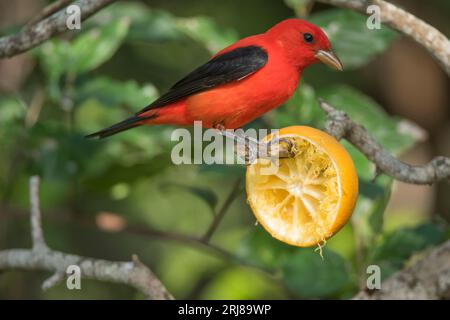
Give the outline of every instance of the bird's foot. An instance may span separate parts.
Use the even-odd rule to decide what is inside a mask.
[[[244,134],[241,130],[237,131],[227,130],[222,127],[216,127],[222,135],[236,142],[236,147],[235,152],[247,165],[252,163],[257,159],[269,159],[273,162],[281,158],[287,158],[294,157],[296,153],[295,148],[295,144],[288,138],[280,138],[275,136],[271,141],[267,142],[259,140]]]

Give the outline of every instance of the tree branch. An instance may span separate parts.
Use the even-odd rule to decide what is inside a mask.
[[[67,268],[71,265],[76,265],[80,268],[82,276],[88,278],[102,281],[106,281],[125,284],[135,288],[147,297],[151,299],[173,299],[172,296],[150,269],[140,262],[137,256],[133,255],[131,262],[118,262],[91,258],[65,253],[59,251],[51,250],[45,243],[41,225],[41,217],[38,192],[39,184],[39,178],[35,176],[30,179],[31,222],[32,238],[33,244],[32,249],[13,249],[0,251],[0,270],[8,270],[17,269],[51,271],[55,273],[42,284],[43,289],[47,289],[54,285],[63,279],[66,273]]]
[[[398,272],[383,282],[380,290],[361,291],[353,298],[359,300],[393,300],[406,299],[410,300],[439,299],[450,299],[450,240],[449,240],[433,250],[411,266],[403,270]]]
[[[66,25],[67,15],[64,8],[48,17],[30,26],[23,29],[16,34],[0,38],[0,59],[10,57],[24,52],[31,49],[44,42],[55,35],[68,30]],[[81,21],[85,20],[106,6],[115,1],[116,0],[78,0],[73,3],[74,5],[78,5],[81,11]]]
[[[395,158],[376,141],[367,131],[364,127],[351,120],[345,112],[337,110],[321,99],[320,104],[321,108],[326,112],[328,119],[326,125],[326,131],[338,140],[345,138],[367,157],[371,161],[375,164],[377,169],[392,177],[397,180],[414,184],[432,184],[441,180],[450,179],[450,158],[440,156],[433,159],[428,164],[416,166],[407,164]]]
[[[347,8],[367,15],[367,7],[370,5],[377,5],[380,9],[380,14],[381,22],[398,31],[408,36],[427,49],[432,56],[439,62],[446,72],[450,77],[450,42],[445,35],[435,28],[411,14],[401,9],[390,3],[383,0],[316,0],[320,2],[336,6]]]

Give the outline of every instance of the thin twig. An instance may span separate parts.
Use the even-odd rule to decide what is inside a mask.
[[[328,120],[327,119],[326,130],[338,140],[345,138],[367,157],[370,161],[374,163],[379,170],[397,180],[414,184],[432,184],[439,181],[450,179],[450,158],[441,156],[436,157],[427,164],[415,166],[407,164],[397,159],[381,146],[367,131],[364,127],[351,120],[345,112],[337,110],[325,101],[321,100],[320,107],[326,112]]]
[[[47,249],[43,233],[41,220],[41,216],[39,196],[39,188],[40,180],[38,176],[31,177],[29,182],[30,198],[30,207],[31,217],[30,215],[31,226],[32,244],[33,250]]]
[[[30,27],[22,29],[21,31],[14,35],[7,36],[0,38],[0,58],[4,58],[11,57],[29,50],[37,46],[52,37],[58,34],[68,30],[66,23],[67,21],[67,14],[64,10],[60,10]],[[116,0],[79,0],[73,3],[80,7],[80,20],[82,21],[88,18],[106,6],[115,1]]]
[[[41,286],[42,290],[45,291],[53,287],[65,279],[65,273],[61,272],[55,272],[55,273],[44,281]]]
[[[363,14],[367,15],[367,7],[370,5],[377,5],[380,10],[380,18],[381,22],[398,31],[410,37],[429,51],[429,52],[441,65],[444,69],[446,73],[450,76],[450,42],[448,38],[437,29],[406,11],[390,3],[383,0],[317,0],[317,1],[340,7],[348,8]]]
[[[239,177],[234,184],[228,196],[225,200],[222,206],[216,214],[210,226],[203,237],[202,240],[207,243],[209,242],[212,236],[218,227],[223,218],[227,212],[230,206],[236,198],[241,192],[241,182],[243,181]]]

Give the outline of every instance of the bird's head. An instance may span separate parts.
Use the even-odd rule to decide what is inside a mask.
[[[265,33],[280,46],[282,47],[290,62],[301,70],[314,63],[321,62],[337,70],[343,71],[343,65],[333,51],[329,40],[323,30],[316,26],[304,20],[298,19],[288,19],[279,23]]]

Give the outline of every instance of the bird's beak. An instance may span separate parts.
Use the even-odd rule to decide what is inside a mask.
[[[341,62],[334,52],[331,49],[327,51],[325,50],[318,50],[315,56],[318,59],[325,64],[334,69],[341,71],[343,70],[343,66]]]

